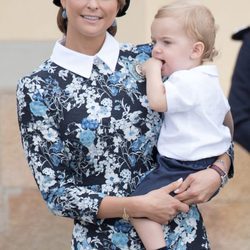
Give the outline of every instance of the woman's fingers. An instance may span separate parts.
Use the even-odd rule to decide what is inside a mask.
[[[192,182],[192,177],[191,179],[189,175],[185,180],[186,181],[183,181],[179,187],[175,190],[174,191],[175,194],[178,194],[183,192],[187,190],[190,186]]]
[[[149,205],[148,209],[146,209],[146,212],[145,217],[146,217],[152,220],[161,224],[166,224],[170,221],[173,220],[178,213],[183,212],[188,212],[189,210],[189,206],[183,202],[182,202],[171,195],[170,194],[170,193],[179,188],[183,181],[184,180],[180,179],[168,185],[150,192],[144,196],[148,205]]]
[[[178,181],[173,182],[168,185],[164,187],[161,188],[164,189],[168,194],[175,191],[176,190],[180,187],[183,182],[183,179],[181,178],[177,180]]]
[[[173,207],[174,211],[172,216],[174,217],[180,212],[188,212],[189,208],[189,206],[188,205],[177,200],[173,201]],[[171,192],[175,192],[175,190],[178,190],[182,184],[183,183],[183,179],[181,178],[174,182],[173,182],[166,186],[162,188],[167,194],[170,194]]]
[[[181,186],[176,192],[175,198],[189,205],[194,204],[203,203],[209,200],[212,196],[218,189],[220,185],[220,179],[215,171],[214,172],[210,169],[206,169],[190,175],[183,182]]]

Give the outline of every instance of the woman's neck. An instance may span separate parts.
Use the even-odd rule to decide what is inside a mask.
[[[67,34],[65,40],[65,46],[70,49],[83,54],[92,56],[98,53],[101,48],[102,47],[105,40],[106,34],[101,35],[97,37],[83,37],[85,36],[78,37],[72,36],[69,34]]]

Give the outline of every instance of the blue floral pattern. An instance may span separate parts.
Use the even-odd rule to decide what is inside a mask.
[[[106,64],[99,59],[95,61],[91,77],[87,79],[57,65],[50,60],[45,61],[40,67],[29,76],[23,77],[18,84],[17,93],[19,122],[23,145],[29,164],[41,193],[49,208],[54,214],[74,219],[72,249],[83,250],[101,249],[106,250],[127,249],[134,250],[143,249],[141,242],[132,226],[127,222],[121,219],[109,219],[102,221],[97,219],[98,208],[102,200],[106,195],[119,196],[129,196],[141,179],[154,167],[153,150],[156,144],[161,124],[161,118],[159,114],[149,109],[146,94],[145,80],[136,71],[136,65],[143,62],[149,57],[151,49],[149,45],[132,46],[124,43],[120,49],[120,54],[115,72],[111,71]],[[197,226],[201,221],[197,208],[193,208],[188,214],[180,214],[172,224],[173,228],[169,226],[165,227],[167,242],[171,249],[186,249],[185,245],[195,240],[199,229],[204,237],[206,232]],[[171,248],[177,244],[178,248]]]

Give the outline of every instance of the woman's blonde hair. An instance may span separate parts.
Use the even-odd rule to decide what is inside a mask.
[[[158,10],[154,18],[172,17],[177,18],[182,21],[185,29],[188,36],[196,41],[202,42],[204,45],[204,52],[202,58],[202,62],[207,61],[213,61],[213,59],[218,53],[215,47],[215,41],[217,28],[215,24],[215,20],[210,10],[205,6],[201,4],[197,1],[187,0],[179,0],[164,6]]]
[[[63,18],[62,13],[64,11],[63,7],[60,7],[57,16],[57,24],[59,29],[62,33],[66,35],[67,31],[67,19]],[[117,26],[115,25],[111,25],[113,26],[109,27],[107,31],[112,35],[114,36],[115,35],[117,31]],[[119,8],[119,10],[123,9],[126,3],[126,0],[117,0]]]

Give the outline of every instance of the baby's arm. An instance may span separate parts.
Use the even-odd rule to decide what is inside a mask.
[[[147,91],[147,95],[149,103],[150,108],[158,112],[166,112],[167,110],[167,102],[164,84],[163,84],[161,72],[162,63],[161,61],[154,58],[151,58],[145,62],[142,66],[142,70],[146,77]]]

